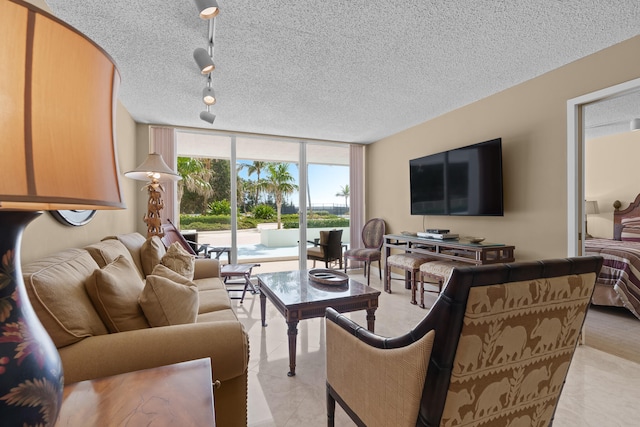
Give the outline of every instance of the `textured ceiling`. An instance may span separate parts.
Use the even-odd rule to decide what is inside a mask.
[[[640,34],[640,3],[636,0],[548,0],[523,1],[501,0],[405,0],[401,1],[345,0],[219,0],[221,11],[216,20],[213,85],[218,101],[211,110],[218,117],[212,126],[198,118],[205,107],[199,98],[207,80],[199,74],[191,53],[197,47],[206,47],[208,23],[198,18],[193,0],[46,0],[53,12],[97,42],[116,60],[122,77],[119,98],[137,122],[340,141],[370,143],[505,89],[614,44]]]

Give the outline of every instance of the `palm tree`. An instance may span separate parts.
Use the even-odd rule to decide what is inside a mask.
[[[272,193],[275,199],[277,216],[277,228],[281,230],[281,208],[283,203],[284,197],[291,194],[299,188],[295,183],[295,180],[288,170],[289,164],[287,163],[269,163],[265,166],[267,167],[268,175],[262,182],[258,182],[259,186],[266,191]]]
[[[240,164],[237,170],[247,169],[248,177],[255,173],[257,176],[256,184],[260,183],[261,172],[268,166],[269,162],[258,161],[254,161],[250,164]],[[256,201],[256,206],[259,202],[259,198],[260,186],[256,185],[255,191],[256,191],[255,197]]]
[[[213,175],[211,170],[205,167],[205,164],[200,160],[196,158],[184,157],[178,157],[177,162],[177,172],[182,178],[178,183],[177,199],[179,207],[184,193],[185,189],[189,191],[194,192],[206,198],[210,197],[213,193],[212,187],[210,181]]]
[[[343,187],[344,186],[341,186],[341,190],[334,196],[339,197],[344,197],[345,199],[345,204],[348,209],[348,200],[350,195],[350,191],[349,186],[348,184]]]

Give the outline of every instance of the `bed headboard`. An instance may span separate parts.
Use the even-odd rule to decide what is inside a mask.
[[[640,218],[640,194],[638,194],[633,202],[626,208],[622,210],[614,210],[614,240],[621,240],[622,230],[622,225],[623,219]]]

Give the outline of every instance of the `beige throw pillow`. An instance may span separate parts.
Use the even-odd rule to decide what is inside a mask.
[[[25,265],[22,269],[25,284],[29,298],[38,317],[58,349],[74,343],[90,336],[108,334],[107,328],[97,312],[86,291],[86,281],[91,279],[93,272],[100,267],[87,251],[80,249],[68,249]]]
[[[93,274],[87,281],[85,285],[88,294],[96,310],[111,333],[147,328],[149,324],[138,302],[138,298],[144,287],[144,283],[139,277],[136,269],[132,263],[123,256],[119,256],[114,261],[103,268],[95,270]]]
[[[194,285],[196,284],[182,275],[176,272],[162,264],[158,264],[153,270],[151,274],[155,276],[160,276],[180,284],[189,286],[190,285]]]
[[[195,323],[198,312],[199,302],[199,296],[197,288],[193,283],[187,285],[175,282],[165,277],[154,275],[148,275],[145,286],[139,298],[139,303],[149,323],[154,327],[193,323]]]
[[[145,276],[152,274],[153,269],[160,263],[162,258],[166,253],[166,249],[160,238],[157,236],[152,236],[145,241],[141,248],[141,262]]]
[[[168,248],[166,253],[161,260],[161,264],[182,275],[189,280],[193,280],[195,265],[195,256],[189,253],[177,242],[175,242]]]

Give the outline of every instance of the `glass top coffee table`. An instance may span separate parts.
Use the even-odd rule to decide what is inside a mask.
[[[258,274],[257,277],[260,290],[261,316],[262,327],[268,326],[265,321],[266,302],[268,298],[284,317],[288,327],[289,363],[290,370],[288,376],[295,376],[297,327],[298,321],[318,317],[324,317],[326,308],[331,307],[341,313],[362,310],[367,310],[367,327],[369,331],[374,332],[375,317],[380,291],[351,279],[344,285],[328,285],[309,280],[307,270],[292,271]]]

